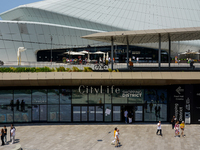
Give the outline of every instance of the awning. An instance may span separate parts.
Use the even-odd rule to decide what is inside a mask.
[[[133,44],[152,43],[158,43],[159,41],[159,33],[161,36],[161,42],[168,42],[169,40],[169,35],[172,42],[173,41],[181,41],[196,40],[200,40],[200,27],[193,27],[189,28],[181,28],[163,29],[147,30],[127,31],[123,31],[107,32],[97,33],[89,35],[83,36],[82,38],[98,41],[106,42],[110,42],[112,39],[113,37],[113,41],[116,43],[123,44],[127,44],[127,40],[130,45]]]

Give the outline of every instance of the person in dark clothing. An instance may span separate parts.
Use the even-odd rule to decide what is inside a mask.
[[[23,99],[21,102],[21,111],[23,111]]]
[[[153,105],[152,101],[149,105],[150,108],[150,112],[152,112]]]
[[[157,110],[158,117],[160,118],[160,113],[161,107],[159,106]]]
[[[13,111],[14,105],[14,103],[12,99],[10,103],[11,111]]]
[[[5,145],[4,140],[4,131],[5,130],[1,129],[1,137],[2,145],[1,146]]]
[[[19,111],[19,106],[20,104],[19,99],[17,99],[16,106],[17,111]]]
[[[4,142],[6,145],[7,141],[7,129],[5,125],[4,126]]]
[[[175,116],[173,116],[171,121],[172,125],[172,128],[173,130],[176,122],[176,120]]]
[[[157,110],[158,112],[157,106],[155,106],[155,115],[157,118]]]

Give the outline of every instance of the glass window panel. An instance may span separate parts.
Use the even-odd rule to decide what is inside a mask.
[[[39,105],[32,105],[32,121],[39,121]]]
[[[86,93],[81,94],[78,89],[77,87],[77,89],[73,89],[72,92],[72,104],[88,104],[88,94]]]
[[[1,105],[0,112],[0,123],[8,123],[13,122],[13,111],[10,106]]]
[[[61,89],[60,92],[60,104],[71,104],[71,100],[72,98],[71,94],[71,90],[69,89]]]
[[[117,92],[113,92],[112,97],[112,103],[117,103],[120,104],[118,103],[126,104],[127,102],[127,97],[124,93],[128,90],[126,89],[121,89]]]
[[[40,105],[40,121],[47,121],[47,105]]]
[[[90,87],[89,89],[89,104],[100,104],[104,103],[104,95],[103,90],[101,91],[102,90],[98,87],[92,87],[92,91]]]
[[[158,103],[167,104],[167,89],[158,89],[157,91],[158,99]]]
[[[103,106],[96,106],[96,121],[103,121]]]
[[[95,121],[95,107],[93,106],[89,106],[89,121]]]
[[[71,104],[67,105],[60,105],[60,121],[64,121],[71,122]]]
[[[56,122],[59,121],[59,105],[48,105],[48,121],[52,122]]]
[[[23,106],[25,105],[21,106],[23,105],[19,106],[23,108],[19,109],[18,111],[16,107],[18,106],[16,106],[14,109],[14,122],[31,122],[31,110],[32,112],[31,107],[32,109],[31,105],[27,105]]]
[[[113,106],[113,121],[121,121],[121,106]]]
[[[167,121],[167,104],[157,104],[157,121]]]
[[[109,94],[105,92],[105,103],[111,103],[111,94]]]
[[[143,121],[143,106],[135,106],[135,121]]]
[[[17,105],[19,105],[19,102],[21,106],[22,104],[22,99],[24,103],[27,104],[31,104],[31,90],[27,89],[29,90],[14,90],[14,103]]]
[[[112,108],[111,104],[105,104],[104,107],[105,113],[105,117],[104,118],[105,122],[108,121],[108,122],[111,121],[112,115],[111,111],[112,113]]]
[[[87,106],[82,106],[81,109],[81,121],[87,121]]]
[[[146,89],[145,92],[145,97],[144,98],[146,102],[147,100],[147,103],[156,103],[157,101],[157,97],[158,99],[157,93],[155,89]]]
[[[144,110],[144,121],[157,121],[156,113],[155,109],[156,111],[157,105],[157,104],[150,103],[147,105],[147,109]]]
[[[0,104],[3,105],[10,105],[11,101],[12,99],[13,101],[13,91],[11,90],[0,90]]]
[[[130,90],[124,91],[126,92],[122,94],[127,94],[128,99],[128,103],[134,104],[139,103],[144,103],[143,99],[144,95],[144,90],[140,89],[132,89],[134,90]]]
[[[80,106],[73,106],[73,121],[77,121],[80,122]]]
[[[45,89],[39,89],[37,90],[32,90],[32,104],[46,104],[47,102],[47,90]]]
[[[59,89],[49,89],[48,92],[48,104],[59,104]]]

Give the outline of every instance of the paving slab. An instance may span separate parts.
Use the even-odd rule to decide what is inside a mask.
[[[186,150],[200,150],[200,134],[198,133],[200,125],[186,125],[185,131],[186,137],[174,137],[174,131],[172,129],[170,124],[162,124],[162,128],[163,136],[156,135],[157,128],[155,124],[68,124],[70,125],[64,124],[57,125],[51,124],[41,125],[16,125],[16,144],[10,144],[0,147],[0,150],[13,150],[17,144],[20,144],[23,150],[111,150],[115,149],[128,150],[173,150],[177,149]],[[114,145],[111,145],[111,141],[114,139],[113,132],[115,127],[119,127],[120,133],[119,138],[122,145],[116,149]],[[8,135],[8,139],[10,138]],[[10,128],[7,129],[10,130]]]

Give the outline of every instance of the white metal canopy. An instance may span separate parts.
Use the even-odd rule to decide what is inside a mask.
[[[200,38],[200,27],[192,27],[190,28],[181,28],[163,29],[147,30],[129,31],[125,31],[107,32],[97,33],[89,35],[83,36],[82,38],[99,41],[105,42],[109,42],[112,41],[112,37],[115,43],[124,44],[126,45],[128,41],[129,45],[133,44],[150,43],[158,43],[159,41],[159,34],[161,37],[161,42],[165,42],[169,41],[169,35],[172,42],[173,41],[182,41],[195,40],[199,40]]]

